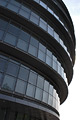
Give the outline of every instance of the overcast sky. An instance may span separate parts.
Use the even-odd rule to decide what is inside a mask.
[[[80,76],[79,78],[80,72],[80,0],[63,0],[63,1],[66,5],[70,14],[74,25],[76,40],[76,60],[74,68],[74,74],[73,79],[70,85],[69,86],[69,92],[67,100],[60,106],[60,120],[80,120],[80,92],[79,94],[80,90]]]

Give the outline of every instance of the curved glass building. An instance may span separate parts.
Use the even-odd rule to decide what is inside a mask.
[[[0,0],[0,119],[3,120],[59,120],[59,107],[66,99],[68,95],[68,86],[72,80],[73,74],[73,68],[75,61],[75,43],[76,45],[73,24],[71,18],[67,9],[62,0]]]

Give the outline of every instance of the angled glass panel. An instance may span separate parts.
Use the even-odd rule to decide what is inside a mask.
[[[52,52],[51,51],[47,49],[47,55],[52,58]]]
[[[11,4],[8,4],[7,8],[17,13],[18,13],[19,8],[18,7]]]
[[[11,24],[10,23],[8,30],[8,32],[14,34],[15,35],[19,35],[20,29],[17,27]]]
[[[7,61],[1,58],[0,59],[0,71],[4,72],[6,65]]]
[[[16,42],[16,38],[17,39],[15,36],[8,33],[7,33],[4,39],[5,42],[14,46],[15,46]]]
[[[48,104],[52,106],[53,102],[53,98],[49,93]]]
[[[45,53],[46,53],[46,47],[40,43],[39,44],[39,49]]]
[[[9,23],[1,19],[0,20],[0,29],[4,29],[5,30],[8,24]]]
[[[39,43],[37,39],[31,36],[30,43],[31,44],[37,48],[38,48],[38,45]]]
[[[49,92],[49,82],[45,80],[44,85],[44,90],[47,92]]]
[[[30,84],[28,84],[27,89],[26,95],[32,97],[34,97],[35,93],[35,86],[34,86]]]
[[[0,0],[0,5],[2,6],[6,6],[7,5],[7,1]]]
[[[48,11],[53,15],[53,11],[48,7]]]
[[[11,62],[9,62],[8,65],[6,73],[7,73],[16,77],[18,73],[19,67],[18,65]]]
[[[54,30],[54,37],[59,43],[59,36]]]
[[[14,89],[15,84],[16,80],[15,78],[8,75],[5,75],[4,80],[2,86],[3,89],[9,90],[13,91]]]
[[[34,85],[36,85],[37,79],[37,74],[36,74],[32,72],[30,72],[29,77],[29,81],[28,82]]]
[[[46,54],[40,50],[38,52],[38,58],[44,62],[45,62],[45,60]]]
[[[40,1],[40,5],[46,9],[47,9],[47,5],[42,1]]]
[[[17,46],[19,48],[22,50],[27,51],[28,49],[28,43],[27,42],[20,39],[18,39]]]
[[[42,89],[43,89],[44,83],[44,78],[42,76],[38,75],[37,86],[38,87]]]
[[[38,3],[39,3],[40,0],[33,0]]]
[[[36,13],[32,12],[31,13],[30,20],[34,23],[38,25],[39,21],[39,17]]]
[[[4,33],[4,31],[0,30],[0,39],[1,41]]]
[[[16,6],[20,7],[21,4],[15,0],[10,0],[10,3],[14,4]]]
[[[46,103],[48,103],[48,93],[44,91],[43,94],[43,100],[42,101]]]
[[[20,67],[18,78],[19,78],[26,81],[28,80],[29,72],[29,70],[24,68],[25,67]]]
[[[28,19],[30,18],[30,14],[31,10],[29,8],[28,9],[26,5],[26,7],[22,5],[22,9],[20,9],[19,14]]]
[[[51,84],[49,87],[49,94],[53,95],[53,86]]]
[[[53,35],[53,28],[52,27],[48,25],[48,32],[52,37]]]
[[[37,53],[38,49],[30,44],[29,47],[28,53],[29,53],[34,56],[37,57]]]
[[[21,32],[19,38],[27,42],[29,42],[30,36],[31,35],[26,32],[22,31]]]
[[[23,81],[18,79],[16,85],[15,91],[22,94],[25,94],[26,84],[27,83]]]
[[[41,18],[40,17],[40,22],[39,26],[43,29],[47,31],[47,22],[45,21]]]
[[[39,100],[42,100],[42,92],[44,91],[40,90],[42,89],[36,88],[35,98]]]
[[[48,56],[46,56],[46,63],[50,66],[52,66],[52,59]]]
[[[56,100],[53,96],[53,105],[52,105],[55,109],[56,107]]]
[[[0,86],[1,86],[3,74],[1,72],[0,75]]]

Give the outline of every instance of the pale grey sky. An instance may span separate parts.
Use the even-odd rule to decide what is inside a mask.
[[[80,92],[79,94],[80,90],[80,76],[79,78],[80,72],[80,52],[79,54],[80,50],[80,0],[63,0],[63,1],[66,5],[68,9],[68,11],[69,11],[74,25],[76,40],[76,60],[74,68],[74,75],[71,83],[69,87],[69,94],[67,99],[60,107],[60,120],[80,120],[80,108],[79,110],[80,106]]]

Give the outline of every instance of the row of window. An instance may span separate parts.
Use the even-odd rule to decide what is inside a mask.
[[[11,1],[13,0],[10,1],[2,0],[0,0],[1,1],[0,5],[4,6],[13,11],[24,17],[34,23],[39,26],[46,31],[53,37],[55,38],[58,43],[62,46],[67,53],[71,61],[72,61],[71,56],[70,58],[70,54],[67,49],[67,48],[64,44],[62,40],[61,40],[59,36],[54,30],[52,26],[48,24],[48,22],[43,19],[43,18],[38,15],[38,13],[37,13],[33,10],[30,8],[26,6],[28,5],[25,5],[15,1],[16,0]]]
[[[60,20],[58,21],[63,25],[67,32],[68,30],[65,26],[63,22],[56,13],[59,13],[54,11],[56,10],[52,9],[54,8],[50,6],[52,5],[49,5],[48,1],[42,0],[32,0],[34,1],[41,5],[43,7],[47,10],[53,15],[58,19],[56,20]]]
[[[0,119],[3,120],[39,120],[41,119],[37,119],[35,115],[35,118],[33,117],[30,116],[32,115],[20,113],[19,112],[15,112],[6,108],[0,108]]]
[[[57,74],[61,74],[60,75],[65,81],[67,84],[67,80],[66,75],[62,66],[61,65],[61,64],[49,49],[48,50],[45,44],[45,46],[39,42],[39,40],[31,35],[27,32],[25,32],[19,28],[5,21],[1,19],[0,20],[0,40],[2,40],[2,41],[14,46],[17,48],[29,53],[30,54],[36,57],[47,64],[48,65],[52,68],[57,72],[59,73]]]
[[[58,95],[56,91],[50,83],[43,77],[34,71],[27,67],[21,64],[20,63],[8,58],[9,57],[5,57],[1,55],[0,58],[0,85],[1,89],[9,91],[14,92],[17,94],[22,94],[20,95],[28,96],[43,102],[50,105],[51,106],[58,110],[60,102],[59,99]]]

